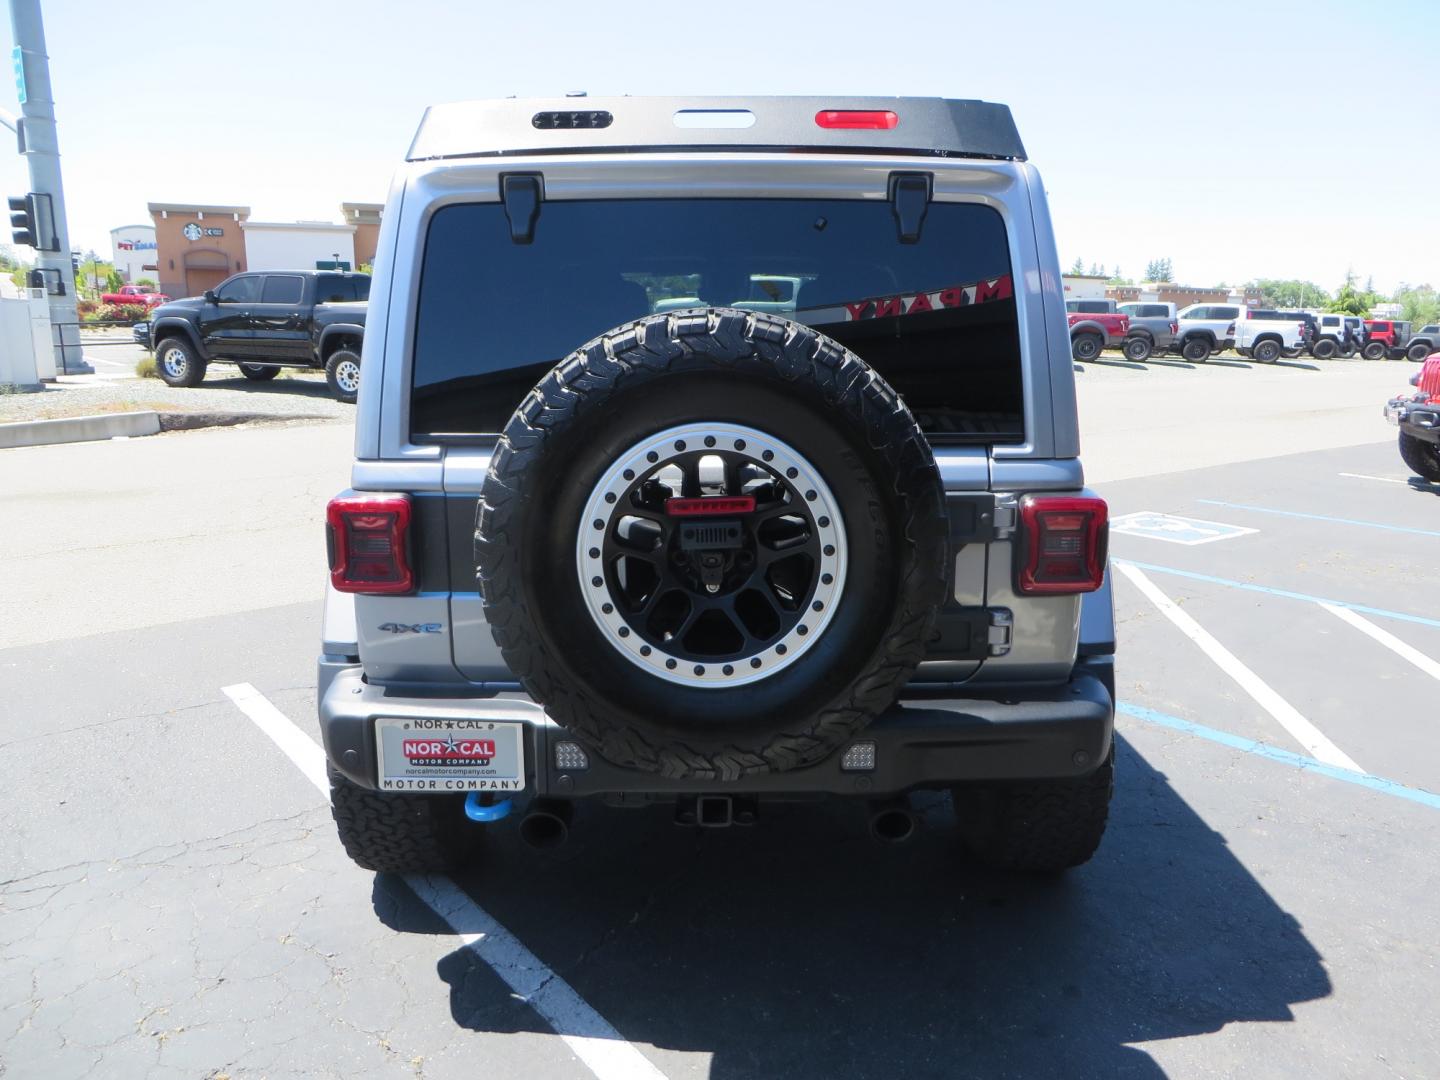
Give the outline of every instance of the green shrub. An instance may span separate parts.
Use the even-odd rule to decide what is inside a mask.
[[[120,322],[129,324],[148,320],[150,309],[143,304],[96,304],[92,301],[82,301],[77,303],[77,311],[84,305],[91,305],[91,310],[88,314],[80,309],[81,323]]]
[[[156,360],[153,355],[147,355],[139,360],[135,366],[135,374],[142,378],[158,378],[157,371]]]

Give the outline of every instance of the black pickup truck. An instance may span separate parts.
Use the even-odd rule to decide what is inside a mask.
[[[362,341],[370,283],[369,275],[330,271],[287,270],[240,273],[201,296],[177,300],[155,307],[150,320],[135,327],[135,338],[155,350],[157,375],[170,386],[197,386],[211,362],[236,363],[247,378],[257,381],[271,380],[285,367],[324,369],[331,392],[342,401],[354,403],[358,389]]]

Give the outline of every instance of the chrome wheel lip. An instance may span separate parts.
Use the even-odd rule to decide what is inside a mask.
[[[347,360],[336,365],[335,372],[336,384],[346,393],[357,392],[359,383],[359,365],[353,361]]]
[[[180,348],[171,347],[162,351],[160,362],[166,373],[174,378],[183,377],[188,367],[188,359]]]
[[[691,423],[666,429],[642,440],[620,455],[594,486],[578,524],[576,548],[578,583],[587,611],[602,635],[622,656],[651,675],[680,686],[716,689],[748,685],[768,678],[796,663],[823,637],[835,614],[846,580],[848,557],[845,526],[837,500],[817,470],[800,454],[777,437],[753,428],[731,423]],[[805,490],[815,490],[816,500],[807,503],[822,548],[833,547],[834,555],[824,556],[815,568],[814,587],[806,602],[814,617],[800,619],[790,630],[756,654],[701,663],[692,658],[673,654],[645,639],[629,622],[611,594],[603,557],[589,555],[597,540],[625,511],[618,498],[631,484],[622,476],[627,469],[638,475],[653,472],[682,454],[673,447],[677,440],[686,442],[691,454],[708,436],[725,443],[724,450],[750,459],[780,477],[800,499]],[[798,473],[793,479],[784,476],[793,467]],[[744,450],[734,450],[737,439],[744,443]],[[762,460],[766,450],[773,454],[773,460]],[[597,577],[605,583],[598,587],[590,584]],[[817,524],[823,516],[830,521],[825,527]],[[831,584],[823,584],[824,574],[831,575]],[[606,495],[615,495],[616,503],[606,502]],[[762,661],[758,669],[751,664],[754,658]],[[596,521],[603,522],[603,530],[593,528]]]

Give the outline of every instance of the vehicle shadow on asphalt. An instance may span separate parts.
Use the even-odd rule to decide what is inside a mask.
[[[1281,359],[1275,361],[1272,366],[1279,368],[1284,368],[1313,371],[1318,371],[1322,370],[1318,365],[1302,361]]]
[[[1128,368],[1135,370],[1149,371],[1145,363],[1122,360],[1102,358],[1095,358],[1084,362],[1101,366]]]
[[[1292,1020],[1292,1005],[1326,996],[1332,988],[1319,955],[1298,926],[1144,757],[1119,740],[1117,797],[1109,833],[1094,862],[1058,881],[1038,880],[986,871],[964,861],[955,845],[949,799],[927,795],[924,833],[905,847],[881,847],[866,837],[859,805],[797,804],[765,815],[754,829],[678,830],[660,808],[631,812],[594,807],[578,814],[569,847],[549,856],[522,848],[512,827],[491,834],[483,863],[457,881],[633,1043],[710,1055],[709,1078],[956,1077],[1162,1077],[1161,1066],[1134,1044],[1213,1032],[1233,1022]],[[506,987],[476,956],[463,949],[439,963],[457,1025],[485,1031],[545,1030],[537,1017],[520,1018]],[[377,914],[401,932],[436,933],[435,919],[397,879],[377,878]]]
[[[1216,366],[1233,367],[1247,369],[1252,369],[1255,365],[1247,362],[1236,360],[1223,360],[1212,357],[1205,362],[1211,366]]]
[[[1196,365],[1186,361],[1151,356],[1147,361],[1147,364],[1173,368],[1179,368],[1191,370],[1196,370]]]
[[[261,382],[240,376],[232,378],[207,378],[193,389],[243,390],[251,393],[265,395],[285,395],[329,399],[334,397],[323,379],[295,379],[280,377],[269,381]]]

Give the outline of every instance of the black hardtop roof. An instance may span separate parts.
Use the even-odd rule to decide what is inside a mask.
[[[1025,160],[1025,151],[1008,106],[981,101],[931,98],[818,96],[694,97],[571,97],[485,100],[431,106],[425,113],[406,159],[410,161],[451,158],[586,153],[619,153],[652,150],[691,151],[761,150],[876,153]],[[816,115],[827,110],[894,112],[896,119],[893,129],[820,127]],[[705,126],[705,113],[750,113],[755,118],[749,127]],[[679,126],[675,115],[683,111],[703,126]]]

